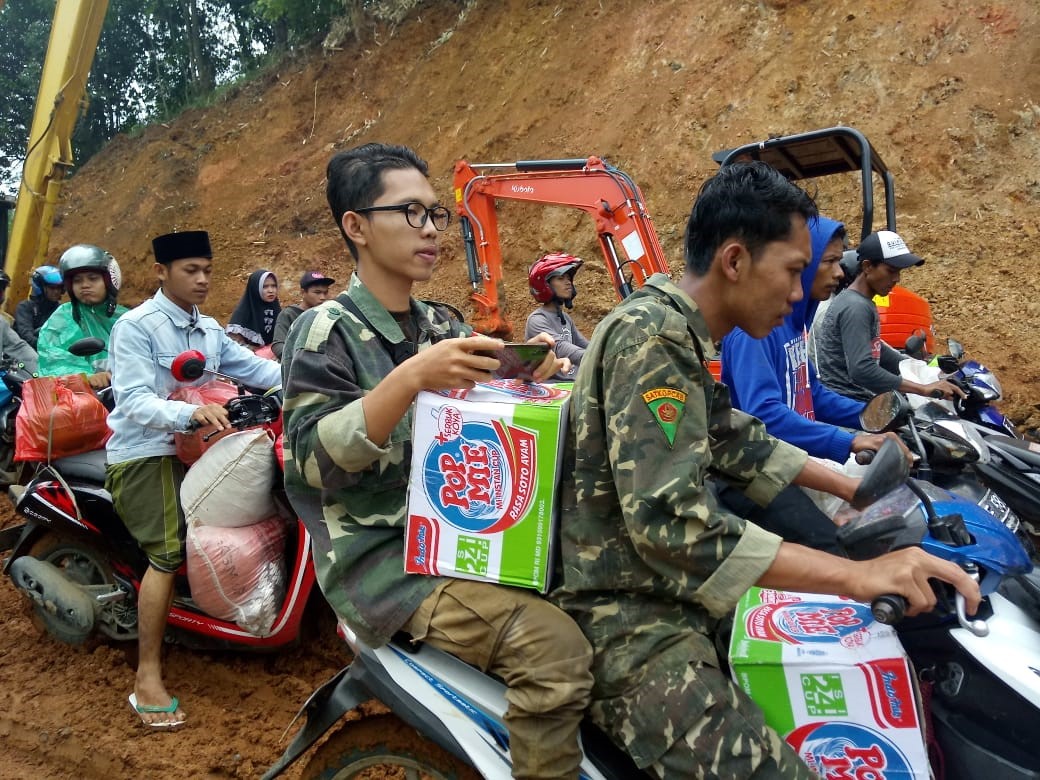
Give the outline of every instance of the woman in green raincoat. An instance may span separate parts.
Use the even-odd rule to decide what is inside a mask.
[[[111,377],[108,371],[108,348],[90,357],[78,357],[68,352],[68,347],[76,341],[86,337],[99,337],[107,346],[111,329],[118,318],[129,309],[116,303],[121,280],[120,268],[114,257],[103,249],[92,245],[78,244],[69,248],[60,258],[59,267],[70,300],[58,307],[41,328],[38,341],[39,373],[44,376],[84,373],[95,391],[110,386]]]

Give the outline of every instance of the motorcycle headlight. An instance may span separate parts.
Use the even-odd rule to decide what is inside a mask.
[[[972,378],[972,382],[974,386],[983,391],[985,400],[989,402],[1002,400],[1002,388],[1000,382],[992,372],[986,371],[975,374]]]

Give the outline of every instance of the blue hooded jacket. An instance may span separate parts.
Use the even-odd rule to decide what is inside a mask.
[[[824,250],[839,229],[844,227],[840,222],[821,216],[809,221],[813,257],[801,277],[804,295],[781,325],[760,341],[737,328],[724,338],[722,344],[722,381],[731,389],[732,405],[762,420],[771,435],[806,450],[811,455],[840,462],[848,459],[854,434],[835,426],[859,429],[858,416],[865,404],[834,393],[821,383],[812,364],[808,361],[805,338],[819,304],[810,298],[812,287]]]

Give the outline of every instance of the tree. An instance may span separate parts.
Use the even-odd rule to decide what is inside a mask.
[[[21,160],[25,153],[55,4],[54,0],[24,0],[16,3],[6,4],[0,9],[0,39],[5,43],[0,49],[0,92],[3,96],[0,106],[0,176],[5,189],[14,194],[17,188],[12,179],[16,181]]]

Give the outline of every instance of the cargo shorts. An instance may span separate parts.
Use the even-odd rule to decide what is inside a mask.
[[[152,567],[166,573],[176,572],[183,562],[185,555],[186,525],[180,502],[180,489],[186,469],[183,463],[174,456],[152,456],[106,466],[106,488],[112,496],[115,510],[147,556]]]

